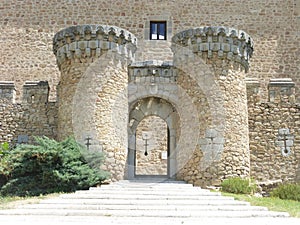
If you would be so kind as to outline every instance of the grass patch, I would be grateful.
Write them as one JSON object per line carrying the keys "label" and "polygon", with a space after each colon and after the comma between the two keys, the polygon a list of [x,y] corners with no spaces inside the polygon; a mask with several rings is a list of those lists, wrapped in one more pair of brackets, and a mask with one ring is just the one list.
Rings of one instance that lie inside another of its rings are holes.
{"label": "grass patch", "polygon": [[256,206],[260,206],[267,207],[270,211],[288,212],[292,217],[296,217],[300,218],[300,203],[299,201],[289,200],[285,200],[274,197],[257,197],[249,195],[237,194],[228,193],[222,192],[223,197],[224,196],[229,196],[233,197],[237,200],[245,201],[250,202],[251,205]]}
{"label": "grass patch", "polygon": [[256,186],[255,182],[249,179],[245,179],[238,177],[234,177],[226,179],[221,183],[221,190],[225,192],[239,194],[250,194],[255,193],[257,187]]}
{"label": "grass patch", "polygon": [[0,210],[9,209],[15,208],[21,205],[28,204],[32,204],[40,202],[40,200],[49,198],[56,197],[60,195],[60,193],[55,193],[53,194],[44,195],[32,197],[32,196],[25,197],[13,196],[1,196],[0,194]]}
{"label": "grass patch", "polygon": [[282,184],[280,185],[271,192],[271,196],[273,197],[277,197],[281,199],[286,199],[298,201],[300,202],[300,182],[299,184],[293,183],[289,183],[285,184]]}

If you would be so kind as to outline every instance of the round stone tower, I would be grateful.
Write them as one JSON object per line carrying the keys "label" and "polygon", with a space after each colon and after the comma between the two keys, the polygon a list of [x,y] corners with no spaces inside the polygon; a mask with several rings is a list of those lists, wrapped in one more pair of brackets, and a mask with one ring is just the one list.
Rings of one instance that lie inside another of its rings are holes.
{"label": "round stone tower", "polygon": [[[179,177],[202,186],[209,184],[219,184],[222,179],[231,176],[249,176],[250,172],[250,161],[248,131],[248,118],[246,88],[245,79],[249,66],[249,60],[253,51],[253,42],[249,35],[243,31],[224,27],[201,27],[183,31],[175,35],[172,39],[172,49],[174,53],[174,66],[178,71],[178,85],[187,91],[192,85],[197,85],[204,94],[209,106],[209,112],[205,112],[202,107],[198,107],[199,118],[203,114],[207,114],[206,119],[199,122],[201,133],[198,142],[201,154],[199,157],[195,156],[187,163],[179,173]],[[202,101],[197,92],[191,93],[195,105],[199,105]],[[196,158],[200,158],[200,162]],[[191,171],[195,171],[191,175]]]}
{"label": "round stone tower", "polygon": [[134,59],[134,55],[136,48],[136,39],[134,35],[127,31],[118,27],[103,25],[84,25],[80,26],[73,26],[60,31],[55,36],[53,40],[53,49],[61,74],[60,82],[58,86],[58,138],[63,139],[69,136],[75,136],[76,140],[85,145],[91,150],[103,150],[107,156],[103,169],[110,170],[113,179],[123,179],[127,155],[127,140],[128,106],[127,86],[128,80],[127,66]]}

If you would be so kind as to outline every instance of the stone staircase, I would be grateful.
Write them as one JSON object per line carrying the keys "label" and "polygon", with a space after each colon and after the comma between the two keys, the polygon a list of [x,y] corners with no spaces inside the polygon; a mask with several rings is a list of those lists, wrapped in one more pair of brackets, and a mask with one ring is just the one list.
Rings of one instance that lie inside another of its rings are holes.
{"label": "stone staircase", "polygon": [[230,197],[224,197],[218,192],[213,192],[190,185],[183,182],[171,181],[157,182],[152,180],[150,181],[121,181],[108,185],[104,185],[99,188],[91,188],[85,191],[79,191],[69,194],[63,194],[56,198],[46,199],[42,200],[37,204],[31,204],[23,205],[15,209],[5,210],[0,210],[0,223],[3,224],[18,224],[18,222],[25,224],[46,223],[73,224],[94,224],[98,223],[105,224],[183,224],[198,224],[204,221],[208,224],[212,223],[217,224],[229,220],[244,223],[243,221],[274,221],[290,219],[288,213],[268,211],[265,207],[250,206],[249,202],[237,201]]}

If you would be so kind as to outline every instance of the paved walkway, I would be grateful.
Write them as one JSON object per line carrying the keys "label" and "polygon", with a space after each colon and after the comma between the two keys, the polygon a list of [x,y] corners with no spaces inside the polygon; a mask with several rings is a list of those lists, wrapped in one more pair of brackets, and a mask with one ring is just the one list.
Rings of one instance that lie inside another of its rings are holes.
{"label": "paved walkway", "polygon": [[287,224],[300,224],[300,219],[292,218],[286,213],[269,211],[263,207],[252,206],[247,202],[237,201],[230,197],[225,197],[217,192],[213,192],[181,182],[167,182],[141,181],[135,182],[121,181],[109,185],[105,185],[100,188],[92,188],[86,191],[80,191],[70,194],[63,194],[56,198],[46,199],[42,200],[37,204],[29,204],[20,206],[16,209],[4,210],[0,210],[0,224],[8,225],[13,224],[31,225],[38,224],[46,225],[49,224],[70,224],[74,225],[81,224],[153,224],[157,225],[162,224],[231,224],[262,224],[266,225]]}

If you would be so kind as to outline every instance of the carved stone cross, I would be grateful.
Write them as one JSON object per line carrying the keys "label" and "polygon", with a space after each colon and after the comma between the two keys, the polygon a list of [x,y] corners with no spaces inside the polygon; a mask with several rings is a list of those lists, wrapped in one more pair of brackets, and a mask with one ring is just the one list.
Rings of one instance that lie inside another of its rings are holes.
{"label": "carved stone cross", "polygon": [[281,149],[281,154],[284,156],[289,156],[291,153],[291,147],[293,146],[294,140],[294,136],[290,134],[290,132],[288,128],[282,128],[278,130],[278,134],[277,139],[275,143],[275,145],[280,147]]}
{"label": "carved stone cross", "polygon": [[143,132],[142,134],[142,138],[145,142],[144,147],[145,145],[145,150],[144,155],[147,156],[148,156],[148,150],[149,144],[148,142],[152,135],[150,132]]}
{"label": "carved stone cross", "polygon": [[203,157],[201,161],[202,167],[207,167],[214,162],[218,161],[219,160],[221,156],[221,152],[223,151],[224,143],[224,139],[223,137],[217,130],[213,129],[207,129],[205,134],[205,138],[201,138],[199,141],[199,145],[201,146],[201,150],[203,151]]}
{"label": "carved stone cross", "polygon": [[88,136],[85,140],[86,140],[86,144],[88,151],[91,144],[92,145],[90,141],[92,140],[92,138]]}

